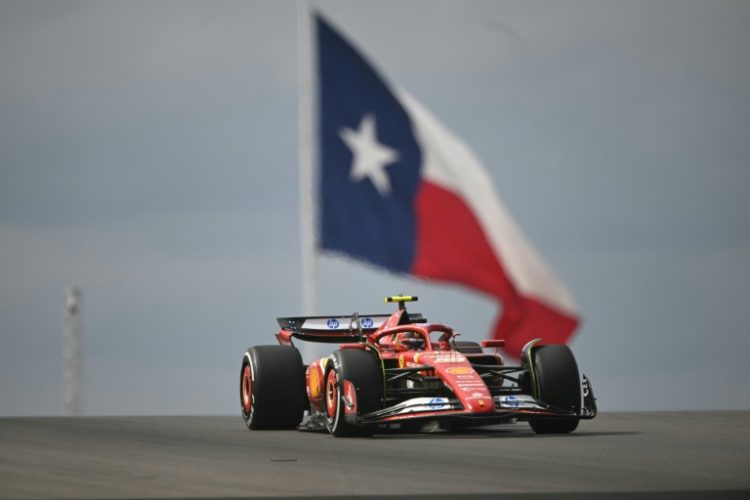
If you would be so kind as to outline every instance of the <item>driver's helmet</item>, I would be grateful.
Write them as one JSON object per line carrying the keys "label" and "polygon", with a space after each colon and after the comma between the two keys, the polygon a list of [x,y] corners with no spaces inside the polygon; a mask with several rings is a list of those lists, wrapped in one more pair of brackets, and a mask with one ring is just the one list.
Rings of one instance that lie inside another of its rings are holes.
{"label": "driver's helmet", "polygon": [[412,331],[407,331],[405,332],[401,332],[397,334],[394,344],[398,350],[425,350],[425,339],[420,333]]}

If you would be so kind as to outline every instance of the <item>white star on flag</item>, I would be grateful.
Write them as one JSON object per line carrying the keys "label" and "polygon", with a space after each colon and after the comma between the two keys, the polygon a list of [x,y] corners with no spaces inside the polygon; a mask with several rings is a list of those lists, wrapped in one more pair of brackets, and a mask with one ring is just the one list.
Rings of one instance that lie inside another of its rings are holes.
{"label": "white star on flag", "polygon": [[341,128],[339,135],[353,153],[353,160],[350,178],[354,183],[368,176],[382,197],[391,193],[390,179],[385,169],[386,166],[398,160],[399,156],[397,151],[378,142],[376,135],[376,124],[374,114],[365,114],[362,119],[357,131],[347,128]]}

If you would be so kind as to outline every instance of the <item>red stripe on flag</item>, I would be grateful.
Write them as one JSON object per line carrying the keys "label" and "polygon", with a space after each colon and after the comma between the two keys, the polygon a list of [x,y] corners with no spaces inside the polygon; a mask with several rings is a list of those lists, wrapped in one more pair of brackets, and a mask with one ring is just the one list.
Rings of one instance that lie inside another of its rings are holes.
{"label": "red stripe on flag", "polygon": [[[505,351],[516,358],[520,358],[521,348],[530,340],[537,338],[542,338],[542,344],[567,343],[579,324],[578,318],[562,312],[530,296],[520,296],[520,302],[517,306],[521,311],[521,320],[513,324],[504,325],[505,314],[500,318],[494,329],[494,337],[506,339]],[[501,298],[505,309],[507,302]]]}
{"label": "red stripe on flag", "polygon": [[417,231],[415,255],[411,273],[427,279],[459,283],[478,290],[496,298],[502,303],[503,313],[493,331],[493,338],[502,338],[507,341],[505,352],[519,358],[522,346],[529,340],[541,337],[545,343],[565,343],[577,326],[577,318],[562,313],[534,298],[520,295],[509,278],[472,211],[461,198],[449,191],[431,183],[423,181],[415,199]]}

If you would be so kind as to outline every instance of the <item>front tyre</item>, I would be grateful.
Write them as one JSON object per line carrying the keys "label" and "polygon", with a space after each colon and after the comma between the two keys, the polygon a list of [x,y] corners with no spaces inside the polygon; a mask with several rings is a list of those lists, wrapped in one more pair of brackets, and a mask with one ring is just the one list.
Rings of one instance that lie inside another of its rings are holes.
{"label": "front tyre", "polygon": [[326,424],[330,433],[337,437],[348,436],[371,436],[376,428],[372,425],[362,425],[357,423],[358,416],[372,412],[382,408],[383,392],[384,385],[382,368],[376,355],[369,351],[357,349],[347,349],[335,352],[326,372],[325,379],[325,402]]}
{"label": "front tyre", "polygon": [[[578,367],[574,357],[568,346],[559,344],[550,344],[534,348],[531,354],[533,375],[530,379],[537,385],[535,394],[539,400],[557,409],[579,413],[581,405],[581,385]],[[569,433],[575,430],[579,423],[579,418],[560,418],[556,419],[531,419],[529,422],[532,429],[538,434],[562,434]]]}
{"label": "front tyre", "polygon": [[306,403],[304,366],[299,352],[296,348],[288,346],[257,346],[248,350],[243,358],[240,375],[240,392],[241,414],[247,427],[254,430],[261,429],[292,429],[301,422]]}

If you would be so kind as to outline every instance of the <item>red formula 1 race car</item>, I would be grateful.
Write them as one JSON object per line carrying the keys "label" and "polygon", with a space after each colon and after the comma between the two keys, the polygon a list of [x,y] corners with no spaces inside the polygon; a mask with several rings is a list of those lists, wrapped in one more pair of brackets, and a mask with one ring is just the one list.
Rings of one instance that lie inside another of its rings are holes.
{"label": "red formula 1 race car", "polygon": [[[446,325],[428,322],[422,315],[407,312],[404,302],[415,301],[418,297],[394,296],[385,300],[399,305],[392,315],[365,315],[279,318],[278,345],[252,347],[243,356],[240,380],[241,413],[249,429],[274,429],[293,428],[328,431],[335,436],[363,436],[390,427],[417,431],[423,423],[434,421],[443,422],[448,426],[488,425],[518,420],[528,422],[536,433],[569,433],[576,429],[580,420],[595,418],[597,410],[591,385],[585,375],[581,377],[574,356],[566,345],[543,344],[537,339],[523,347],[521,366],[508,366],[497,352],[484,352],[482,348],[501,348],[503,340],[486,340],[481,344],[457,341],[455,331]],[[292,344],[292,339],[340,344],[332,354],[305,366],[299,352]]]}

